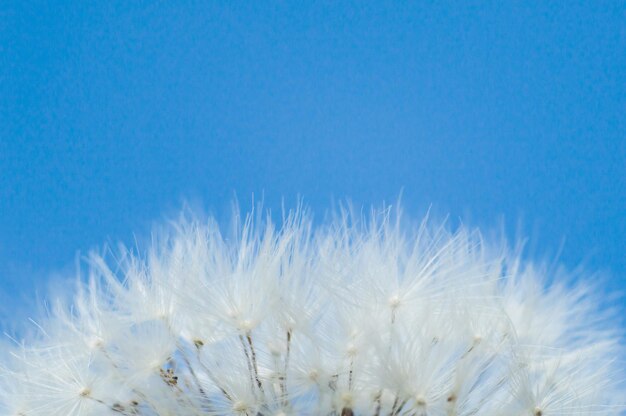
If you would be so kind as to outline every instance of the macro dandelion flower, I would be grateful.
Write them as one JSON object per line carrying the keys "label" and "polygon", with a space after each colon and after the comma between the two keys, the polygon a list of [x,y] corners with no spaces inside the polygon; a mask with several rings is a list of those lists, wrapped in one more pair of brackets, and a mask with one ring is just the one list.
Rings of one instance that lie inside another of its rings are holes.
{"label": "macro dandelion flower", "polygon": [[287,214],[278,228],[271,220],[249,216],[230,234],[223,234],[215,221],[178,220],[166,234],[154,239],[146,251],[122,249],[113,256],[91,254],[87,276],[81,276],[71,300],[52,302],[46,317],[37,322],[37,335],[15,343],[0,363],[0,411],[9,416],[161,415],[216,415],[276,416],[281,415],[548,416],[619,415],[624,409],[621,332],[601,310],[589,282],[558,279],[507,249],[490,247],[478,232],[462,227],[453,232],[425,221],[411,228],[386,209],[365,219],[345,213],[318,227],[301,211]]}

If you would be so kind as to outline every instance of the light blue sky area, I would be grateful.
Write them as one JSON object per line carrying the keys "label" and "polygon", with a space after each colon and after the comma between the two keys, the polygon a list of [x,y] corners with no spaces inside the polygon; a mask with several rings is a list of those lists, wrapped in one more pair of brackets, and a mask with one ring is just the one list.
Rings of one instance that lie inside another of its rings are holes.
{"label": "light blue sky area", "polygon": [[176,212],[186,199],[224,216],[235,192],[244,207],[249,206],[252,193],[264,195],[266,206],[278,208],[282,197],[293,204],[299,194],[319,217],[334,201],[348,197],[363,205],[394,201],[402,189],[407,213],[421,216],[432,203],[434,211],[486,228],[498,227],[502,218],[511,238],[521,221],[521,234],[533,238],[532,256],[554,255],[562,244],[561,262],[571,268],[583,261],[589,269],[611,274],[611,289],[626,289],[626,8],[622,1],[504,2],[276,2],[179,2],[175,5],[133,2],[10,2],[0,4],[0,299],[28,297],[55,272],[72,269],[76,254],[118,239],[132,244],[132,232],[147,234],[151,225]]}

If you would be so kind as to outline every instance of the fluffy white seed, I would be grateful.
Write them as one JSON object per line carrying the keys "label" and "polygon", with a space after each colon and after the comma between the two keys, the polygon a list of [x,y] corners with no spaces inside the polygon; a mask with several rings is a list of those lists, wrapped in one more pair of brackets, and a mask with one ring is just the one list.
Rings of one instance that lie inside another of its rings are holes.
{"label": "fluffy white seed", "polygon": [[366,220],[341,213],[335,221],[316,228],[302,212],[287,214],[279,231],[269,220],[253,222],[252,216],[240,222],[234,235],[224,235],[216,223],[182,219],[141,254],[123,250],[110,258],[94,254],[72,300],[51,305],[50,315],[38,322],[39,336],[26,338],[0,357],[0,414],[27,416],[281,415],[347,415],[618,416],[624,409],[624,375],[620,329],[600,311],[593,288],[588,282],[554,279],[542,268],[505,249],[495,250],[477,233],[462,227],[454,232],[422,223],[416,230],[385,210]]}

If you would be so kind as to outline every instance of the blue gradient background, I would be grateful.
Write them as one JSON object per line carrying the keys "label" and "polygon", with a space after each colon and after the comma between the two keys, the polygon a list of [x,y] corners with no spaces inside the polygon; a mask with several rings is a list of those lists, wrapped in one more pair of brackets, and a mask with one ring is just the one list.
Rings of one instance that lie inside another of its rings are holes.
{"label": "blue gradient background", "polygon": [[610,277],[611,290],[626,288],[626,3],[622,1],[502,2],[316,2],[310,5],[299,2],[179,2],[175,5],[137,2],[8,2],[0,4],[0,300],[9,311],[33,298],[34,289],[73,269],[77,253],[120,240],[132,244],[133,232],[143,234],[187,200],[224,215],[235,192],[244,208],[263,193],[266,206],[279,207],[282,196],[293,205],[298,195],[320,216],[334,201],[349,197],[357,204],[375,204],[396,199],[402,189],[406,211],[421,216],[432,203],[434,211],[489,229],[503,224],[511,239],[520,233],[533,239],[533,255],[557,256],[566,267],[584,266]]}

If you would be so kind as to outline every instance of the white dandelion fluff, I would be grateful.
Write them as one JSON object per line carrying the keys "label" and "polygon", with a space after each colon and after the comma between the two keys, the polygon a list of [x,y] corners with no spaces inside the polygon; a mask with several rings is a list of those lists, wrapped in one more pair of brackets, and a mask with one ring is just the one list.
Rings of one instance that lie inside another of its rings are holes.
{"label": "white dandelion fluff", "polygon": [[53,301],[47,317],[37,322],[37,335],[17,342],[0,357],[0,414],[15,416],[160,415],[217,415],[276,416],[280,415],[547,416],[620,415],[625,399],[620,328],[604,315],[588,282],[559,281],[508,250],[489,247],[477,232],[461,227],[454,232],[425,222],[414,228],[407,226],[387,209],[364,220],[345,213],[324,225],[314,227],[309,217],[300,211],[286,215],[280,227],[250,215],[232,234],[224,235],[215,221],[179,220],[166,235],[154,239],[146,253],[122,249],[114,256],[90,255],[88,276],[82,276],[70,301]]}

